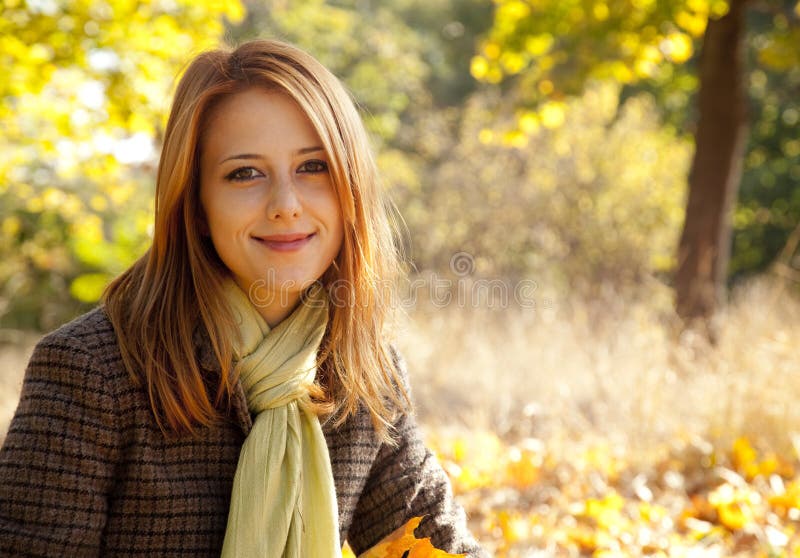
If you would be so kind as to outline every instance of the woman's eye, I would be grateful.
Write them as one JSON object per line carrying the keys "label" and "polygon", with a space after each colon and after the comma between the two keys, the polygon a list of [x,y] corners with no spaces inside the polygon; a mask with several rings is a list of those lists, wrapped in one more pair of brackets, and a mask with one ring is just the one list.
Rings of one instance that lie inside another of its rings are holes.
{"label": "woman's eye", "polygon": [[320,173],[327,172],[328,166],[326,162],[318,160],[311,160],[313,161],[308,161],[302,164],[298,170],[299,172],[312,173]]}
{"label": "woman's eye", "polygon": [[228,180],[237,181],[245,181],[252,180],[261,176],[261,173],[253,167],[242,167],[236,169],[224,177]]}

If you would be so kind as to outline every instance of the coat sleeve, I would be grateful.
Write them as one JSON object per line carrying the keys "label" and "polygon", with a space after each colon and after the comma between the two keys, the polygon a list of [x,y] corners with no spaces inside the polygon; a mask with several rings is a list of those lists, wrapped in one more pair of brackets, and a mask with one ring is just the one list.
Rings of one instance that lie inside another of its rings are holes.
{"label": "coat sleeve", "polygon": [[[424,445],[413,415],[408,414],[400,417],[395,424],[397,445],[382,443],[358,502],[348,536],[348,542],[357,555],[362,553],[414,517],[425,516],[415,534],[419,537],[430,537],[434,547],[453,553],[464,553],[473,558],[480,558],[488,556],[475,540],[467,528],[466,514],[463,509],[454,499],[449,480],[432,452]],[[408,376],[403,359],[395,351],[394,358],[405,387],[409,391]]]}
{"label": "coat sleeve", "polygon": [[25,373],[20,400],[0,453],[0,556],[58,556],[83,557],[100,555],[102,533],[106,522],[107,498],[113,483],[114,468],[120,454],[118,408],[115,397],[98,370],[98,359],[90,354],[79,338],[55,332],[43,338],[35,348]]}

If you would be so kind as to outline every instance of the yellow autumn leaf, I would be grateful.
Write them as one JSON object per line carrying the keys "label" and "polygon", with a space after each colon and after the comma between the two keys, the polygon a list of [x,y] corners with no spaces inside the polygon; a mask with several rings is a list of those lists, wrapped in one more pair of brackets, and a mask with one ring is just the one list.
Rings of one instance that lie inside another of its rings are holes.
{"label": "yellow autumn leaf", "polygon": [[461,554],[456,555],[447,553],[434,547],[428,538],[416,539],[414,532],[421,522],[422,517],[415,517],[386,537],[375,546],[361,554],[358,558],[403,558],[407,551],[406,558],[441,558],[466,556]]}
{"label": "yellow autumn leaf", "polygon": [[616,522],[625,504],[625,500],[616,492],[611,492],[602,499],[590,498],[585,502],[585,515],[595,520],[598,525],[606,527]]}
{"label": "yellow autumn leaf", "polygon": [[782,518],[792,517],[792,515],[797,516],[797,511],[800,510],[800,479],[789,483],[780,493],[769,496],[768,503],[772,511]]}
{"label": "yellow autumn leaf", "polygon": [[360,555],[360,558],[386,558],[394,556],[401,556],[404,551],[409,549],[416,539],[413,533],[419,525],[421,521],[422,517],[415,517],[386,537],[375,546]]}
{"label": "yellow autumn leaf", "polygon": [[407,558],[432,558],[463,557],[467,556],[464,554],[451,554],[436,548],[431,543],[429,538],[425,538],[417,541],[411,547]]}
{"label": "yellow autumn leaf", "polygon": [[567,533],[570,540],[577,545],[581,552],[586,553],[594,552],[598,547],[598,540],[597,531],[585,526],[578,525],[578,526],[567,529]]}
{"label": "yellow autumn leaf", "polygon": [[531,527],[529,519],[517,512],[504,510],[497,514],[496,522],[502,533],[504,541],[511,543],[515,543],[524,540],[529,537]]}
{"label": "yellow autumn leaf", "polygon": [[723,505],[718,508],[719,518],[721,524],[733,531],[740,530],[746,526],[751,520],[750,515],[745,507],[740,503],[735,502]]}
{"label": "yellow autumn leaf", "polygon": [[731,456],[733,464],[737,471],[744,474],[749,478],[752,478],[758,470],[757,463],[757,453],[746,437],[739,437],[734,441]]}

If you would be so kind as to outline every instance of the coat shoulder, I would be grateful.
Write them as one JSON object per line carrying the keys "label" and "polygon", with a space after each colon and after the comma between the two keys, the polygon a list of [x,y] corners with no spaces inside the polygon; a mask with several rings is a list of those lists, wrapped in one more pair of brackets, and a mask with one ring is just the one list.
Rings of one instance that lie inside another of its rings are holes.
{"label": "coat shoulder", "polygon": [[116,348],[117,340],[114,328],[103,307],[99,306],[63,325],[51,332],[43,336],[38,345],[43,347],[56,346],[65,346],[79,348],[91,353]]}
{"label": "coat shoulder", "polygon": [[35,346],[26,375],[32,379],[38,378],[48,381],[67,381],[71,384],[90,386],[103,386],[116,398],[130,387],[130,376],[124,365],[114,327],[102,307],[97,307],[43,336]]}

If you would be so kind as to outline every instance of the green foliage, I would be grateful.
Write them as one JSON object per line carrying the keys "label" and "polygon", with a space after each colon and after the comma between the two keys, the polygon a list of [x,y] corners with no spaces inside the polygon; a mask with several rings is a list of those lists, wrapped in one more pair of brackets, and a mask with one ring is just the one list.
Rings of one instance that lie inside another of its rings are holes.
{"label": "green foliage", "polygon": [[[518,110],[516,119],[508,123],[506,138],[512,143],[540,127],[557,128],[564,121],[565,99],[581,93],[588,82],[599,79],[624,85],[622,99],[647,91],[657,100],[657,110],[668,124],[690,133],[698,120],[692,104],[697,90],[696,64],[708,19],[726,13],[728,3],[718,0],[571,0],[566,2],[545,0],[499,0],[492,27],[471,64],[474,77],[488,83],[500,83],[524,110]],[[796,126],[800,113],[796,94],[800,80],[800,1],[770,0],[751,4],[747,19],[750,70],[749,85],[752,131],[744,168],[739,203],[735,210],[733,248],[729,269],[732,276],[765,269],[779,251],[800,218],[800,196],[796,186],[800,171],[800,145],[797,141]]]}
{"label": "green foliage", "polygon": [[749,86],[751,126],[750,141],[745,159],[739,202],[733,217],[734,234],[730,273],[735,277],[765,270],[783,247],[790,233],[800,221],[800,139],[797,131],[800,124],[800,99],[796,93],[800,88],[800,2],[793,11],[790,3],[775,3],[771,6],[778,9],[752,12],[748,19],[750,58],[759,64],[749,74]]}
{"label": "green foliage", "polygon": [[608,84],[593,86],[581,97],[569,101],[562,126],[511,139],[518,147],[509,147],[507,139],[491,130],[500,100],[476,96],[464,114],[460,136],[419,189],[402,192],[398,199],[414,242],[413,251],[416,261],[428,262],[434,269],[446,269],[453,253],[466,250],[476,258],[476,273],[485,277],[516,278],[531,277],[559,285],[566,285],[587,296],[602,286],[629,287],[646,276],[670,268],[683,214],[685,179],[691,152],[688,142],[661,128],[652,99],[648,95],[629,99],[617,112],[618,88]]}
{"label": "green foliage", "polygon": [[527,103],[546,107],[563,100],[565,96],[580,94],[587,80],[599,79],[627,85],[647,80],[678,92],[691,90],[697,82],[681,71],[681,65],[690,59],[696,48],[696,40],[703,35],[709,17],[722,15],[728,9],[725,0],[674,0],[657,2],[653,0],[538,0],[530,3],[520,0],[499,0],[493,26],[472,63],[472,73],[478,79],[491,83],[499,83],[509,76],[518,76]]}
{"label": "green foliage", "polygon": [[214,45],[224,30],[223,17],[236,21],[244,16],[239,2],[177,0],[173,2],[113,0],[109,1],[35,2],[8,0],[0,7],[0,63],[8,72],[0,82],[0,120],[4,132],[0,139],[0,224],[3,234],[0,270],[0,323],[10,327],[48,328],[65,320],[85,303],[96,301],[104,282],[140,256],[149,244],[148,230],[151,217],[154,141],[159,136],[172,82],[189,53]]}

